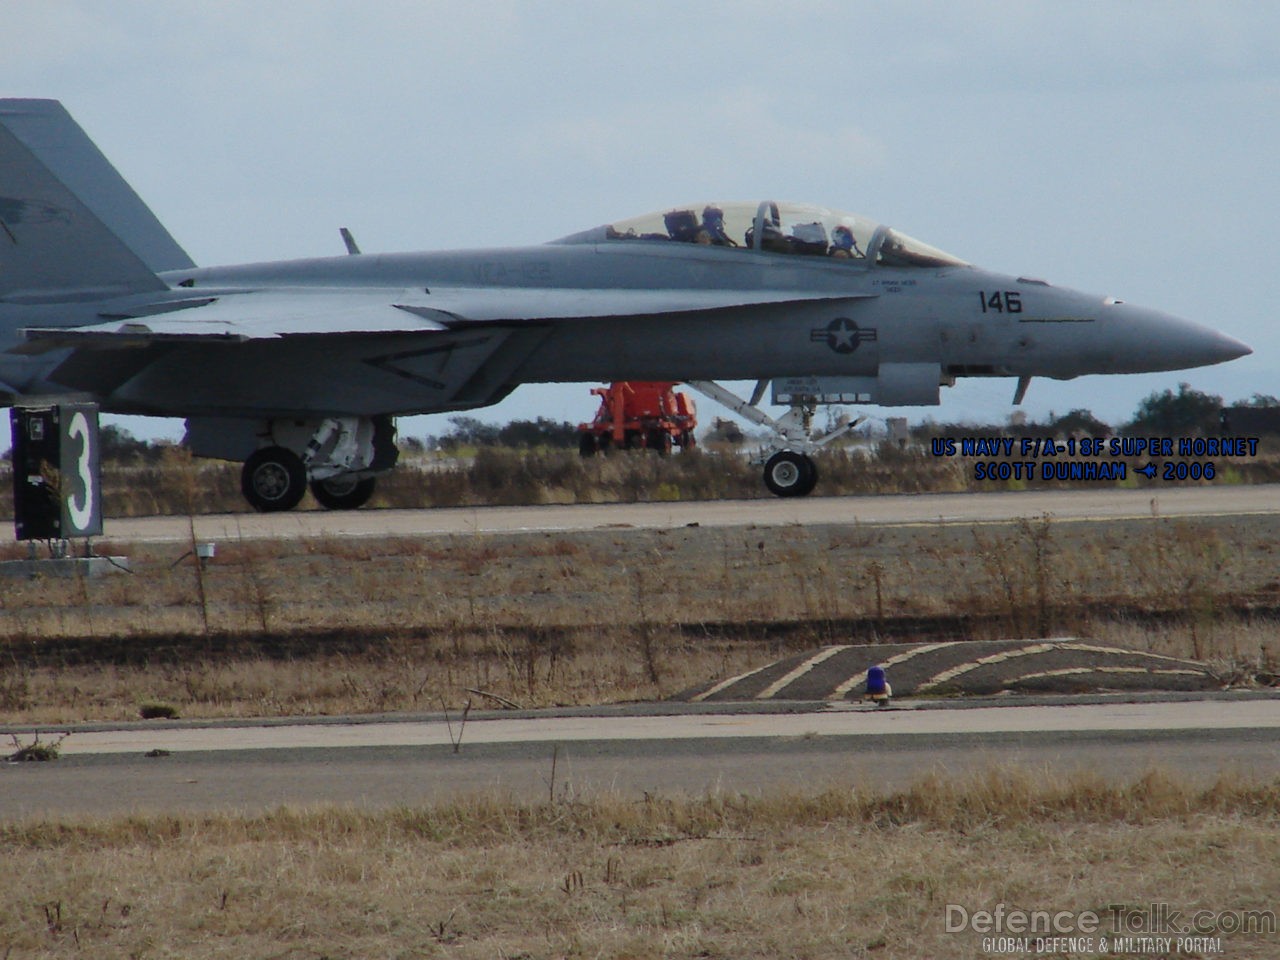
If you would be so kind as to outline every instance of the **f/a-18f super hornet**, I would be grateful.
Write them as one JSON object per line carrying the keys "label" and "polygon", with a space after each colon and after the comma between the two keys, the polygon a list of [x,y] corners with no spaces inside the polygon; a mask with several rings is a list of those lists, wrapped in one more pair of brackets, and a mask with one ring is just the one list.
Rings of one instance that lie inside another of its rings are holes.
{"label": "f/a-18f super hornet", "polygon": [[[522,383],[627,380],[683,380],[776,431],[778,439],[764,459],[764,480],[777,495],[808,494],[817,479],[811,453],[835,435],[816,436],[809,427],[815,403],[937,405],[940,387],[970,376],[1014,378],[1017,403],[1032,378],[1173,370],[1221,362],[1250,353],[1248,346],[1201,325],[1116,300],[1056,287],[1042,280],[989,272],[868,219],[819,207],[775,202],[701,203],[616,222],[533,247],[368,255],[344,229],[347,256],[198,268],[56,100],[0,100],[0,394],[9,404],[48,394],[91,399],[107,412],[184,418],[193,454],[243,462],[242,492],[260,510],[290,510],[309,487],[326,508],[353,508],[367,502],[377,477],[396,464],[395,416],[471,409],[496,403]],[[757,380],[750,401],[727,392],[716,380]],[[774,401],[791,409],[775,421],[757,407],[771,382]]]}

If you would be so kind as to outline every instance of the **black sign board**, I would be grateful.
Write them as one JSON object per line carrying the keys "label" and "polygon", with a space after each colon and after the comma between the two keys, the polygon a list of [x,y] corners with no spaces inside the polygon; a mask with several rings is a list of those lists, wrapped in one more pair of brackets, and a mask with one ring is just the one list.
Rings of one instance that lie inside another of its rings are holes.
{"label": "black sign board", "polygon": [[16,407],[11,410],[11,417],[16,539],[22,540],[57,540],[101,535],[102,531],[98,438],[98,412],[95,404],[65,403],[38,407]]}

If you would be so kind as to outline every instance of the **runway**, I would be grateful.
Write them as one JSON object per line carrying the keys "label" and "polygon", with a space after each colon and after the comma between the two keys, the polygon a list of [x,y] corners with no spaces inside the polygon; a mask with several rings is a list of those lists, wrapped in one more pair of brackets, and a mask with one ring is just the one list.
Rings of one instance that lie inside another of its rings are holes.
{"label": "runway", "polygon": [[534,712],[514,718],[489,713],[462,726],[457,715],[405,719],[143,724],[79,728],[64,740],[58,762],[0,765],[0,820],[38,816],[96,816],[137,812],[260,811],[284,804],[343,804],[374,808],[430,802],[483,791],[529,800],[606,791],[637,795],[849,786],[875,790],[899,788],[931,772],[1021,768],[1045,777],[1080,771],[1131,779],[1153,765],[1184,778],[1206,783],[1226,769],[1261,777],[1280,776],[1280,697],[1222,695],[1201,699],[1087,698],[1029,705],[923,703],[885,710],[863,705],[779,704],[774,709],[653,705],[590,711]]}
{"label": "runway", "polygon": [[[695,525],[703,527],[806,525],[820,523],[884,524],[997,522],[1048,515],[1057,520],[1074,520],[1266,514],[1280,513],[1280,484],[1131,489],[1043,490],[1021,492],[824,497],[730,501],[700,501],[422,509],[418,510],[301,511],[273,514],[229,514],[198,516],[193,520],[196,539],[209,541],[264,538],[369,537],[586,530],[609,528],[665,529]],[[133,542],[189,541],[191,533],[186,516],[106,520],[104,538]]]}

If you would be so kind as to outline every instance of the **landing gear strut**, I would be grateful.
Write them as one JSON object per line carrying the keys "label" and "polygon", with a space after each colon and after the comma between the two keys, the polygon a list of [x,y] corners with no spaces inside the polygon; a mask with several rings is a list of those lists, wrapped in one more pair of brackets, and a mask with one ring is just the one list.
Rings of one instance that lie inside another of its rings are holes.
{"label": "landing gear strut", "polygon": [[779,441],[764,448],[753,462],[764,464],[763,478],[768,490],[780,497],[805,496],[812,492],[818,480],[818,471],[812,455],[827,444],[850,431],[863,422],[866,418],[857,418],[821,436],[813,436],[812,419],[816,403],[794,403],[783,417],[773,419],[757,407],[768,381],[759,381],[750,401],[743,400],[719,384],[709,381],[687,381],[689,386],[756,424],[771,429],[778,435]]}

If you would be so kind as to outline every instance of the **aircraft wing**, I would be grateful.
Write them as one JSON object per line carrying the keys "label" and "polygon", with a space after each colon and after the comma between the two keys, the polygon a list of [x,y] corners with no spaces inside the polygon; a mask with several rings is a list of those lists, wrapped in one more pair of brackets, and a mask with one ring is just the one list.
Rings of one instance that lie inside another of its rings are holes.
{"label": "aircraft wing", "polygon": [[332,288],[305,287],[219,292],[177,300],[143,302],[114,313],[103,313],[108,322],[67,328],[27,328],[23,332],[28,342],[12,352],[38,353],[61,348],[94,349],[196,341],[233,342],[303,336],[415,333],[454,330],[477,324],[502,323],[543,323],[570,319],[634,317],[824,300],[850,300],[866,295],[798,293],[794,291],[724,289],[690,290],[436,287],[432,291],[354,287]]}
{"label": "aircraft wing", "polygon": [[38,353],[57,348],[105,348],[148,345],[153,343],[211,341],[230,342],[332,333],[427,332],[448,329],[445,323],[430,316],[428,312],[410,313],[406,308],[413,298],[405,298],[403,290],[309,288],[302,290],[260,290],[139,304],[118,312],[101,314],[110,318],[107,322],[67,328],[27,328],[23,332],[28,342],[13,352]]}

